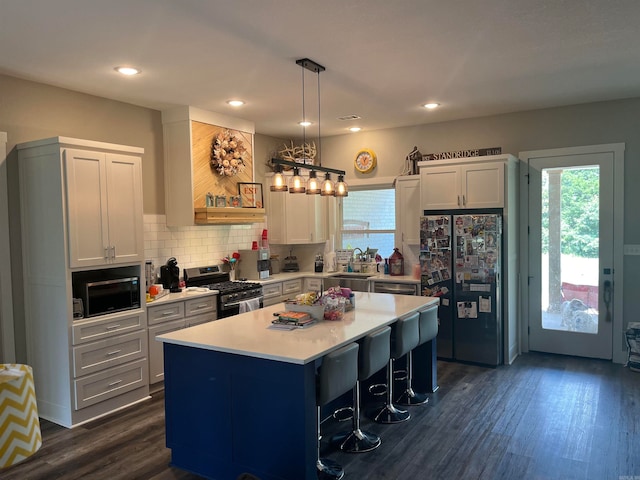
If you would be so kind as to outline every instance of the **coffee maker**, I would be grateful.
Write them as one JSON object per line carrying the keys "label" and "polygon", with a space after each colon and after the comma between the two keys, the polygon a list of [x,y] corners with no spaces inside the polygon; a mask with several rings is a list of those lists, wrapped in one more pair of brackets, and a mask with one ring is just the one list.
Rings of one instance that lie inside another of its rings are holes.
{"label": "coffee maker", "polygon": [[175,257],[172,257],[167,260],[167,264],[160,267],[160,275],[162,284],[164,289],[168,289],[171,293],[177,293],[181,291],[179,287],[179,276],[180,270],[177,264],[177,261]]}

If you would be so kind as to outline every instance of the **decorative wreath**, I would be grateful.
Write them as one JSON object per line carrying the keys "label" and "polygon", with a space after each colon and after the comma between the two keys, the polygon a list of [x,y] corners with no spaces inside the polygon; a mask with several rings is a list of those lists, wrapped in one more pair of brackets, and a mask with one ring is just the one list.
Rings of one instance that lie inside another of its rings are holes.
{"label": "decorative wreath", "polygon": [[224,130],[216,135],[212,141],[210,161],[211,166],[216,169],[219,175],[224,176],[234,176],[244,170],[248,154],[242,140],[235,136],[228,130]]}

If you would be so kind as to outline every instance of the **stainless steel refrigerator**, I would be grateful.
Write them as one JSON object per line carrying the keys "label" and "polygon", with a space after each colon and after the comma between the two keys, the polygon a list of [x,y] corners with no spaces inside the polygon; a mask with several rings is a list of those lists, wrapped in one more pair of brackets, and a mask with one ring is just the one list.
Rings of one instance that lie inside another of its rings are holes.
{"label": "stainless steel refrigerator", "polygon": [[426,212],[420,221],[421,229],[420,240],[421,286],[423,295],[440,297],[439,315],[440,325],[437,341],[438,357],[497,366],[503,362],[502,353],[503,342],[501,277],[502,257],[502,219],[501,210],[484,211],[444,212]]}

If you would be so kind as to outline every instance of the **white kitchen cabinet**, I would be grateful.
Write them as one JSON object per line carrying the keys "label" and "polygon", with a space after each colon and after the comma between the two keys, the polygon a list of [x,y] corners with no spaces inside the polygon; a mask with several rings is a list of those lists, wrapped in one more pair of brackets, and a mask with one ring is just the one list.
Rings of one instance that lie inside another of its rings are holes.
{"label": "white kitchen cabinet", "polygon": [[[269,232],[269,242],[275,244],[313,244],[324,243],[328,237],[327,215],[329,202],[335,202],[335,197],[323,197],[319,195],[293,194],[286,192],[272,192],[267,189],[267,221]],[[271,184],[271,177],[267,176],[266,184]]]}
{"label": "white kitchen cabinet", "polygon": [[156,305],[152,304],[147,308],[147,312],[149,327],[148,332],[149,354],[149,383],[152,385],[164,380],[163,344],[155,339],[158,335],[216,320],[217,316],[217,294],[209,294],[186,300],[178,299],[171,301],[165,299]]}
{"label": "white kitchen cabinet", "polygon": [[423,210],[475,209],[479,208],[503,208],[505,203],[505,164],[509,161],[515,161],[515,157],[508,155],[495,155],[491,156],[419,162],[420,170],[421,197],[420,204]]}
{"label": "white kitchen cabinet", "polygon": [[419,245],[420,241],[419,231],[421,226],[419,224],[422,213],[420,199],[420,175],[410,175],[398,177],[395,184],[396,198],[396,229],[395,244],[401,246],[401,250],[405,252],[405,246],[412,245]]}
{"label": "white kitchen cabinet", "polygon": [[24,306],[24,329],[26,334],[27,362],[33,368],[39,416],[65,427],[72,427],[140,401],[149,397],[146,310],[141,308],[87,318],[73,319],[73,277],[86,274],[92,267],[109,268],[119,276],[138,276],[144,285],[142,226],[142,186],[140,171],[141,148],[62,137],[17,144],[20,189]]}
{"label": "white kitchen cabinet", "polygon": [[323,283],[322,278],[314,277],[304,277],[303,290],[305,292],[323,292]]}
{"label": "white kitchen cabinet", "polygon": [[85,267],[141,261],[143,257],[143,218],[141,167],[141,155],[128,155],[101,151],[61,148],[66,180],[67,210],[68,214],[69,259],[70,267]]}

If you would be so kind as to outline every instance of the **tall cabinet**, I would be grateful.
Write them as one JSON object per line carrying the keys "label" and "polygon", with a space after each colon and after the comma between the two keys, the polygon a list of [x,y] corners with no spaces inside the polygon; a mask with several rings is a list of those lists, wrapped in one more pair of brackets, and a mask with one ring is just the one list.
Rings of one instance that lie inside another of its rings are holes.
{"label": "tall cabinet", "polygon": [[146,320],[142,288],[139,308],[86,318],[74,318],[74,284],[86,276],[137,276],[144,286],[141,157],[144,149],[64,137],[55,137],[18,145],[25,313],[28,363],[33,367],[38,406],[40,416],[63,426],[71,427],[149,397]]}
{"label": "tall cabinet", "polygon": [[519,341],[518,304],[520,280],[518,253],[518,159],[510,154],[428,161],[419,162],[420,172],[420,206],[422,211],[445,211],[452,214],[466,210],[501,209],[503,220],[503,260],[503,276],[501,280],[503,296],[503,356],[505,363],[511,363],[520,352]]}

